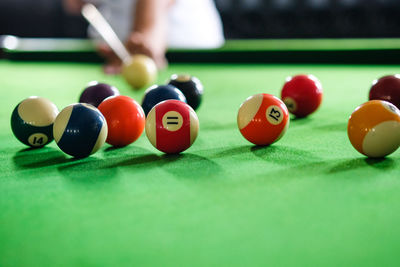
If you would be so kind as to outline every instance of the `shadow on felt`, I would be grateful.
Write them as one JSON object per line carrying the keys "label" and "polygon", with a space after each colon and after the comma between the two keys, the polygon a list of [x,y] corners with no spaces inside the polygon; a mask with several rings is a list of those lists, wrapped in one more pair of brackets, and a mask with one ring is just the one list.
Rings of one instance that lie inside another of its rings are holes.
{"label": "shadow on felt", "polygon": [[221,174],[223,170],[220,165],[219,165],[211,159],[194,154],[188,153],[180,153],[182,154],[167,155],[163,155],[159,162],[159,166],[163,169],[176,177],[182,178],[193,179],[198,179],[209,178],[217,176]]}
{"label": "shadow on felt", "polygon": [[70,158],[67,163],[62,165],[57,168],[60,174],[69,179],[73,181],[91,183],[105,181],[109,181],[110,179],[115,177],[117,173],[117,169],[105,168],[107,159],[101,159],[91,156],[87,158],[81,159]]}
{"label": "shadow on felt", "polygon": [[66,163],[68,160],[63,152],[50,147],[43,147],[41,148],[29,148],[23,149],[17,152],[12,158],[16,169],[32,169],[46,167]]}
{"label": "shadow on felt", "polygon": [[353,159],[342,161],[336,164],[328,170],[328,173],[333,174],[352,170],[357,169],[365,168],[369,168],[371,167],[375,169],[385,170],[389,170],[394,169],[396,164],[394,160],[390,158],[381,158],[377,159],[367,158],[357,158]]}

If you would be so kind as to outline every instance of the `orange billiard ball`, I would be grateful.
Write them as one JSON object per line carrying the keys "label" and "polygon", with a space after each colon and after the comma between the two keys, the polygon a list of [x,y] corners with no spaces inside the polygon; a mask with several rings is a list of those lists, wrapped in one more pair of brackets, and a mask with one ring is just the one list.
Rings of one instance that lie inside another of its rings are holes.
{"label": "orange billiard ball", "polygon": [[240,132],[247,140],[256,145],[269,145],[279,140],[285,133],[289,125],[289,113],[287,108],[283,102],[278,98],[269,94],[256,94],[246,99],[240,107],[237,117],[237,122]]}
{"label": "orange billiard ball", "polygon": [[196,112],[187,104],[178,100],[166,100],[154,106],[147,115],[145,128],[146,134],[149,140],[154,147],[163,152],[169,154],[176,154],[182,152],[190,147],[197,137],[199,129],[199,122]]}
{"label": "orange billiard ball", "polygon": [[400,111],[392,104],[386,101],[378,100],[372,100],[363,104],[356,108],[349,118],[347,131],[349,139],[354,148],[361,153],[369,157],[376,158],[384,157],[394,152],[400,145]]}
{"label": "orange billiard ball", "polygon": [[304,117],[316,111],[320,105],[322,101],[322,97],[323,93],[322,86],[320,82],[315,76],[311,75],[298,75],[287,78],[281,92],[281,98],[286,105],[289,111],[297,117]]}
{"label": "orange billiard ball", "polygon": [[127,96],[114,96],[107,98],[100,104],[98,108],[105,118],[108,126],[108,135],[106,141],[109,144],[118,147],[129,145],[138,139],[144,130],[145,122],[145,115],[143,110],[139,103],[138,103],[133,99]]}

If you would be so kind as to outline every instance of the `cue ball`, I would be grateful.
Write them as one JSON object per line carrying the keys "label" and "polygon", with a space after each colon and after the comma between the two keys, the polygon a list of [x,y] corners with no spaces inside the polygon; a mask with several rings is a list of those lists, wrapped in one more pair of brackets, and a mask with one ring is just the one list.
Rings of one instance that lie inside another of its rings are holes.
{"label": "cue ball", "polygon": [[189,105],[181,101],[175,100],[166,100],[156,105],[149,113],[146,119],[146,124],[145,128],[146,134],[151,144],[156,148],[164,153],[173,154],[179,153],[189,148],[193,143],[198,135],[199,127],[199,121],[196,113]]}
{"label": "cue ball", "polygon": [[195,110],[200,106],[202,99],[203,93],[204,91],[203,86],[199,79],[193,76],[187,75],[177,74],[173,74],[170,79],[168,83],[169,84],[174,86],[180,90],[185,96],[188,104]]}
{"label": "cue ball", "polygon": [[53,140],[53,124],[55,119],[59,112],[56,106],[52,102],[45,98],[33,96],[24,100],[17,105],[13,111],[11,118],[11,126],[13,133],[17,139],[26,145],[33,147],[42,147]]}
{"label": "cue ball", "polygon": [[145,124],[145,115],[141,106],[133,99],[127,96],[114,96],[106,99],[100,104],[98,108],[105,118],[108,126],[108,135],[106,141],[109,144],[118,147],[129,145],[138,139],[144,130]]}
{"label": "cue ball", "polygon": [[96,152],[105,142],[107,135],[107,124],[104,117],[97,108],[89,104],[81,103],[77,104],[72,104],[64,108],[57,116],[54,123],[53,130],[54,138],[59,148],[65,153],[77,158],[84,158]]}
{"label": "cue ball", "polygon": [[80,96],[79,101],[81,103],[85,103],[90,104],[96,107],[98,107],[101,102],[108,97],[120,94],[117,88],[108,84],[102,83],[100,83],[96,81],[91,81],[88,85],[83,91]]}
{"label": "cue ball", "polygon": [[154,85],[146,90],[142,101],[142,107],[146,115],[146,116],[155,105],[165,100],[172,99],[179,100],[186,103],[186,99],[182,92],[174,86],[170,85]]}
{"label": "cue ball", "polygon": [[391,75],[385,76],[373,81],[373,83],[370,89],[369,96],[369,100],[384,100],[389,102],[393,104],[400,109],[400,74]]}
{"label": "cue ball", "polygon": [[137,54],[132,56],[129,62],[124,64],[122,68],[122,75],[129,85],[134,89],[139,89],[144,87],[155,81],[157,77],[157,68],[155,62],[149,57],[141,54]]}
{"label": "cue ball", "polygon": [[317,110],[320,105],[322,101],[322,97],[323,93],[322,86],[320,82],[315,76],[311,75],[297,75],[290,77],[286,78],[286,81],[282,89],[281,94],[281,99],[286,105],[290,113],[294,114],[297,117],[304,117],[312,113]]}
{"label": "cue ball", "polygon": [[392,104],[388,102],[380,100],[372,100],[363,104],[356,108],[349,118],[347,131],[349,139],[354,148],[362,154],[368,157],[377,158],[384,157],[394,152],[400,146],[400,111]]}
{"label": "cue ball", "polygon": [[289,125],[289,115],[286,105],[278,98],[269,94],[256,94],[246,99],[241,105],[238,112],[237,119],[238,128],[243,136],[250,142],[256,145],[269,145],[279,140],[285,133]]}

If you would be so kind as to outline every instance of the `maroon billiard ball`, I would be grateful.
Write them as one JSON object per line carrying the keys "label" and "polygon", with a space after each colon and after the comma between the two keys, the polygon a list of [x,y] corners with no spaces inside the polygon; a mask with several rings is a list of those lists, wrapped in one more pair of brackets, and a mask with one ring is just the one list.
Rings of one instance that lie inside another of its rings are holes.
{"label": "maroon billiard ball", "polygon": [[178,100],[166,100],[154,106],[147,115],[145,127],[146,135],[153,146],[164,153],[171,154],[179,153],[189,148],[193,143],[198,135],[199,125],[198,117],[193,109],[187,104]]}
{"label": "maroon billiard ball", "polygon": [[312,113],[317,110],[320,105],[322,101],[322,97],[323,93],[322,86],[320,82],[315,76],[311,75],[295,75],[297,76],[288,77],[282,89],[281,94],[281,99],[286,105],[290,113],[294,114],[297,117],[304,117]]}
{"label": "maroon billiard ball", "polygon": [[394,75],[390,75],[384,76],[378,79],[374,80],[369,92],[369,100],[384,100],[389,102],[393,104],[398,108],[400,108],[400,74],[396,74]]}
{"label": "maroon billiard ball", "polygon": [[96,107],[98,107],[102,101],[108,97],[118,95],[120,95],[118,89],[113,86],[104,83],[100,83],[96,81],[91,81],[83,91],[80,96],[79,101],[79,103],[85,103],[90,104]]}

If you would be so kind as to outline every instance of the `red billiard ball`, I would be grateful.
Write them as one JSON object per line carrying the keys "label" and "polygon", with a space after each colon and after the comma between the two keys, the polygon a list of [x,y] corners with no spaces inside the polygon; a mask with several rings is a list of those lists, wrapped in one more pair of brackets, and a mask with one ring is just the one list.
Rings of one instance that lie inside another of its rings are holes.
{"label": "red billiard ball", "polygon": [[369,100],[384,100],[389,102],[393,104],[400,109],[400,74],[391,75],[385,76],[373,81],[373,83],[370,89],[369,96]]}
{"label": "red billiard ball", "polygon": [[247,140],[256,145],[269,145],[279,140],[285,133],[289,125],[289,113],[284,103],[278,98],[272,95],[266,94],[257,94],[246,99],[239,108],[237,119],[238,126],[241,133]]}
{"label": "red billiard ball", "polygon": [[100,104],[98,108],[105,118],[108,126],[108,134],[106,142],[114,146],[119,147],[125,146],[130,144],[137,140],[143,132],[145,124],[145,115],[143,110],[139,103],[138,103],[133,99],[127,96],[113,96],[106,99]]}
{"label": "red billiard ball", "polygon": [[178,100],[166,100],[154,106],[148,114],[146,120],[146,124],[145,129],[147,137],[153,146],[164,153],[173,154],[179,153],[189,148],[193,143],[198,135],[199,125],[198,117],[193,109],[187,104]]}
{"label": "red billiard ball", "polygon": [[347,128],[349,140],[355,149],[366,156],[375,158],[384,157],[395,151],[400,145],[400,111],[392,104],[386,101],[378,100],[371,100],[357,107],[351,115],[348,122],[348,128]]}
{"label": "red billiard ball", "polygon": [[298,75],[287,78],[281,92],[281,98],[286,105],[289,111],[297,117],[304,117],[312,113],[320,106],[322,99],[323,92],[321,83],[319,81],[315,76],[311,75]]}

